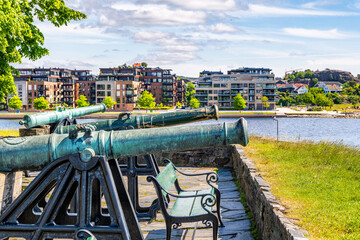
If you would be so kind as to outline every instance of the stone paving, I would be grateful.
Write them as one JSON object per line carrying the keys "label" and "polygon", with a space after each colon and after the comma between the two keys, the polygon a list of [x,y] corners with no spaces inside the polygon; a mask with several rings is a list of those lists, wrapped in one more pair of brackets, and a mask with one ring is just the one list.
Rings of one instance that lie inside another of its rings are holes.
{"label": "stone paving", "polygon": [[[219,169],[219,181],[218,186],[222,194],[221,207],[222,217],[225,227],[220,227],[219,230],[218,239],[237,239],[248,240],[253,239],[250,233],[250,222],[245,211],[243,206],[240,201],[240,196],[231,174],[231,169],[227,168]],[[176,230],[172,229],[172,239],[212,239],[212,228],[206,228],[200,221],[199,223],[191,223],[183,224],[182,228]],[[146,222],[139,222],[145,239],[165,239],[166,235],[166,227],[161,212],[158,212],[156,221]],[[193,189],[195,190],[208,188],[206,181],[204,176],[188,177],[179,175],[179,181],[183,189]],[[141,206],[149,206],[156,197],[155,190],[153,187],[152,183],[149,183],[143,178],[139,180],[141,185],[140,190]],[[213,168],[204,168],[182,167],[178,170],[188,173],[196,173],[212,171],[215,169]],[[196,230],[194,234],[194,227],[197,224]]]}
{"label": "stone paving", "polygon": [[[219,177],[218,188],[222,194],[221,205],[221,214],[225,227],[219,227],[218,239],[223,240],[234,239],[249,240],[253,239],[250,233],[250,221],[248,218],[244,208],[240,201],[239,193],[233,179],[230,168],[220,168],[218,173]],[[196,223],[185,223],[178,229],[173,229],[171,239],[175,240],[178,239],[184,240],[191,239],[198,239],[203,240],[208,239],[212,239],[212,228],[207,228],[200,222]],[[164,220],[160,211],[158,211],[156,220],[139,222],[145,239],[147,240],[158,239],[166,239],[166,229]],[[156,194],[152,183],[147,182],[145,177],[139,177],[139,183],[140,206],[150,206],[154,199],[156,199]],[[179,175],[179,180],[180,184],[183,189],[192,189],[196,190],[209,188],[204,176],[188,177]],[[215,168],[210,168],[180,167],[179,170],[186,173],[197,173],[213,171]],[[23,178],[23,187],[27,186],[33,177],[28,178]],[[175,187],[171,190],[175,193]],[[172,207],[173,201],[172,201],[169,206]],[[34,177],[38,173],[34,173]],[[196,226],[196,232],[194,230]]]}

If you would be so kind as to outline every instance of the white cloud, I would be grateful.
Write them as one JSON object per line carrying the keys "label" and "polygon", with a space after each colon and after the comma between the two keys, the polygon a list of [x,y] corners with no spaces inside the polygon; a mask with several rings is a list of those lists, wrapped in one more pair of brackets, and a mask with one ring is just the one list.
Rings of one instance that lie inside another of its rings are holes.
{"label": "white cloud", "polygon": [[124,23],[129,24],[136,26],[145,25],[162,25],[169,26],[191,24],[195,24],[204,23],[206,20],[206,13],[199,11],[190,11],[178,9],[172,9],[165,5],[147,4],[143,5],[127,4],[117,3],[112,5],[112,9],[116,10],[115,15],[103,15],[101,21],[111,26],[116,26],[124,24]]}
{"label": "white cloud", "polygon": [[220,32],[235,32],[240,30],[239,28],[233,25],[221,23],[217,23],[217,24],[209,26],[205,26],[201,25],[198,27],[198,30],[203,31]]}
{"label": "white cloud", "polygon": [[322,6],[333,5],[337,4],[340,2],[336,0],[320,0],[318,1],[314,1],[306,3],[302,5],[300,5],[304,8],[314,8]]}
{"label": "white cloud", "polygon": [[357,66],[357,68],[360,64],[360,59],[358,58],[346,58],[348,57],[341,58],[335,57],[337,58],[324,58],[313,60],[308,60],[307,63],[311,65],[325,67],[337,68],[340,66]]}
{"label": "white cloud", "polygon": [[359,13],[353,12],[336,11],[320,10],[287,8],[268,6],[256,4],[249,4],[249,9],[246,11],[238,11],[239,14],[232,16],[241,18],[242,17],[282,17],[287,16],[291,17],[306,16],[344,16],[359,15]]}
{"label": "white cloud", "polygon": [[323,30],[312,29],[296,28],[284,28],[283,30],[285,34],[291,35],[294,36],[310,38],[330,39],[344,39],[348,37],[347,35],[340,33],[339,33],[337,29]]}
{"label": "white cloud", "polygon": [[218,11],[225,10],[230,10],[236,7],[236,2],[233,0],[205,0],[207,1],[201,0],[189,0],[185,1],[173,0],[151,0],[152,2],[165,3],[174,5],[183,8],[187,9],[208,10],[214,10]]}

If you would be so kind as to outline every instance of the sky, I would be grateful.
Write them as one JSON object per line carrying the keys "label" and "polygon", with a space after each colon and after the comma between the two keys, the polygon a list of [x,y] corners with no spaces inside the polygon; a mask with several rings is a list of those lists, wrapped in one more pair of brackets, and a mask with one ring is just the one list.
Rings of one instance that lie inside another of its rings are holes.
{"label": "sky", "polygon": [[45,36],[45,47],[49,49],[50,55],[34,62],[24,59],[22,67],[62,67],[74,69],[90,69],[95,74],[99,74],[99,68],[115,67],[124,64],[132,64],[136,62],[147,62],[150,67],[170,68],[179,76],[197,77],[202,70],[223,71],[241,67],[260,67],[271,68],[277,77],[283,77],[286,71],[315,70],[322,70],[326,68],[349,71],[355,76],[360,73],[360,0],[317,0],[313,1],[257,0],[132,0],[70,0],[65,3],[70,7],[86,14],[88,19],[73,22],[59,28],[45,22],[36,23]]}

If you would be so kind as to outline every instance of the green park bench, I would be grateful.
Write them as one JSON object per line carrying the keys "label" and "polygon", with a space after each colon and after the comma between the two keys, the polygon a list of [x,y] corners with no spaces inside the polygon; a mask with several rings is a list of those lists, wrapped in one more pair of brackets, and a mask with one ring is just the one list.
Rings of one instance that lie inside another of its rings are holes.
{"label": "green park bench", "polygon": [[[221,220],[220,211],[220,191],[211,184],[218,182],[218,175],[214,172],[194,174],[187,174],[180,171],[173,165],[171,161],[166,159],[167,166],[155,177],[149,175],[146,181],[153,182],[159,200],[160,208],[164,217],[166,225],[166,239],[171,240],[171,228],[177,229],[182,223],[189,222],[196,222],[201,221],[210,228],[211,224],[213,228],[213,239],[217,239],[218,227],[220,222],[220,226],[224,226]],[[177,176],[177,172],[188,177],[195,176],[206,175],[206,180],[210,187],[211,188],[203,190],[187,191],[181,189]],[[170,198],[169,196],[176,198],[175,203],[169,212],[168,209]],[[169,193],[170,189],[174,184],[177,194]],[[216,204],[216,210],[213,210],[215,206]],[[217,212],[217,216],[213,214]]]}

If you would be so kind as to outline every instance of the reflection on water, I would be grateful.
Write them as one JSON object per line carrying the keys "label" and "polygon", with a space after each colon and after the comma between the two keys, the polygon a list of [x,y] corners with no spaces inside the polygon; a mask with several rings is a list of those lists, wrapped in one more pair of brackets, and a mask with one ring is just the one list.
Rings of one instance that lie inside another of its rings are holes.
{"label": "reflection on water", "polygon": [[[279,124],[279,134],[280,140],[311,140],[318,141],[323,140],[341,142],[348,145],[360,146],[360,119],[346,119],[324,118],[278,118]],[[276,138],[276,122],[271,118],[247,118],[248,127],[248,131],[250,135],[268,136]],[[17,120],[4,120],[0,119],[0,129],[18,129],[20,126]],[[184,124],[187,125],[196,125],[209,124],[219,122],[232,122],[238,120],[235,118],[222,118],[218,121],[214,120],[210,120],[199,122]],[[96,121],[96,119],[79,119],[78,122],[81,123]]]}

